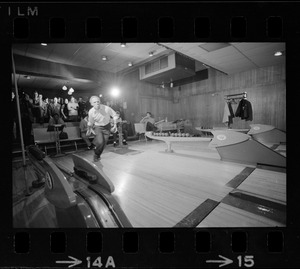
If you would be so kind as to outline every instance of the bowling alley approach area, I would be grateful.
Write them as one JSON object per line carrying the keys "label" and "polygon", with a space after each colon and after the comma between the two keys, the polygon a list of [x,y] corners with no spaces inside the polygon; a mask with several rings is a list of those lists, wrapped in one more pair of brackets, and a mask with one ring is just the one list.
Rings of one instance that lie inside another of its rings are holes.
{"label": "bowling alley approach area", "polygon": [[[60,113],[49,114],[49,122],[39,114],[33,114],[30,132],[15,117],[13,133],[15,137],[12,147],[12,211],[14,228],[202,228],[241,227],[287,227],[287,168],[285,47],[285,43],[129,43],[122,46],[118,43],[92,44],[14,44],[13,92],[21,100],[15,105],[22,123],[23,95],[32,98],[31,92],[37,91],[41,95],[39,103],[46,102],[43,98],[50,99],[50,109],[56,106],[58,97],[78,107],[80,102],[88,114],[86,121],[91,122],[91,112],[97,109],[89,105],[92,96],[99,98],[102,107],[119,113],[117,126],[114,130],[115,113],[111,115],[108,140],[100,157],[96,158],[100,142],[97,126],[92,126],[94,132],[90,133],[81,129],[86,115],[75,108],[78,113],[68,117],[59,115],[64,121],[49,129],[51,119]],[[282,52],[282,56],[273,56],[278,51]],[[85,141],[83,133],[88,135]],[[67,137],[60,135],[67,132]]]}

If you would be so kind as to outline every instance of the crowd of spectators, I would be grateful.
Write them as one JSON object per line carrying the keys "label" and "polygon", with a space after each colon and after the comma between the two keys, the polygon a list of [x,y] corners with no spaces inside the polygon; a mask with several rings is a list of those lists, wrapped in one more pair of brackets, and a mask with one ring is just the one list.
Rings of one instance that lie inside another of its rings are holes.
{"label": "crowd of spectators", "polygon": [[[32,124],[38,124],[51,123],[54,119],[57,116],[65,122],[78,122],[78,124],[86,117],[91,107],[88,96],[84,98],[79,95],[78,99],[74,96],[70,96],[69,98],[55,97],[51,99],[36,91],[31,95],[23,91],[19,91],[19,96],[20,112],[22,124],[23,138],[25,146],[29,145],[34,143],[33,139]],[[13,90],[12,92],[11,107],[12,111],[11,112],[13,121],[11,133],[14,141],[19,143],[21,140],[18,119],[16,96]],[[123,116],[123,110],[114,102],[107,102],[106,104],[114,109],[120,111]]]}
{"label": "crowd of spectators", "polygon": [[[20,92],[19,95],[20,112],[22,124],[23,137],[25,146],[32,144],[32,124],[35,123],[43,124],[44,123],[48,123],[53,117],[56,113],[65,122],[80,122],[84,115],[88,113],[89,109],[91,108],[90,104],[81,97],[78,97],[78,101],[74,96],[70,96],[70,98],[55,97],[52,99],[43,96],[43,94],[35,91],[31,97],[28,93]],[[13,137],[15,141],[20,141],[20,133],[18,119],[16,96],[13,90],[12,93],[11,105],[13,118],[12,131]]]}
{"label": "crowd of spectators", "polygon": [[32,99],[29,95],[29,101],[32,105],[32,112],[34,119],[34,123],[43,123],[48,122],[50,118],[56,113],[65,121],[69,121],[76,122],[81,120],[83,112],[89,111],[90,107],[89,103],[85,101],[82,97],[79,97],[78,100],[73,96],[69,97],[71,99],[59,97],[55,97],[52,99],[47,98],[43,98],[43,95],[35,91]]}

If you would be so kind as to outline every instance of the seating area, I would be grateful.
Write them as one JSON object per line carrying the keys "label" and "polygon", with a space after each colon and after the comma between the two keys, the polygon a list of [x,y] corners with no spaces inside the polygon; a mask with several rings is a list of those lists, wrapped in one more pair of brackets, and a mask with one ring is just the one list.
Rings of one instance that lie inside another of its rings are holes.
{"label": "seating area", "polygon": [[[34,142],[40,149],[44,151],[46,155],[49,155],[49,152],[56,149],[56,139],[55,135],[56,135],[54,131],[47,131],[48,127],[48,123],[41,124],[37,123],[33,125],[33,130]],[[79,122],[65,122],[66,127],[62,130],[68,134],[68,139],[60,139],[60,147],[71,152],[76,152],[80,148],[86,148],[86,144],[80,135]],[[133,136],[129,137],[128,136],[128,140],[136,140],[136,137],[133,133]],[[111,133],[108,143],[112,143],[113,137]],[[91,142],[94,136],[89,136]]]}
{"label": "seating area", "polygon": [[[56,135],[54,131],[47,131],[48,127],[34,127],[33,130],[34,139],[34,143],[37,145],[48,155],[48,150],[56,148],[55,141],[56,143]],[[79,144],[83,144],[85,143],[81,137],[80,135],[80,131],[79,126],[72,126],[69,122],[64,129],[64,130],[68,135],[68,139],[60,139],[60,147],[64,148],[65,147],[73,147],[73,150],[77,151],[78,149]],[[93,137],[94,136],[89,137],[92,139]]]}

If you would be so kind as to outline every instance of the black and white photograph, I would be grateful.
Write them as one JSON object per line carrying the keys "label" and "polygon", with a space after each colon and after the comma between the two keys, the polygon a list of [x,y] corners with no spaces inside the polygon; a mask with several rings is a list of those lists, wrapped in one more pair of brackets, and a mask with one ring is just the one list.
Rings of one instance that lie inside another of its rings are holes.
{"label": "black and white photograph", "polygon": [[13,228],[227,228],[286,227],[287,196],[286,185],[286,46],[285,42],[187,43],[150,43],[13,43],[12,48],[11,130],[12,144],[12,200]]}

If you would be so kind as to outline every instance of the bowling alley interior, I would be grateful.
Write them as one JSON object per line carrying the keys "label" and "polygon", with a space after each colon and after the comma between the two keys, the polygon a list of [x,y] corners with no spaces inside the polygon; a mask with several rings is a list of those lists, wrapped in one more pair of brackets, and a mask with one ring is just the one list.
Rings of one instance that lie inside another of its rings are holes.
{"label": "bowling alley interior", "polygon": [[[11,104],[12,196],[12,219],[14,228],[163,228],[287,227],[286,118],[286,44],[273,42],[255,43],[194,43],[17,43],[12,45],[11,82],[12,87]],[[86,132],[83,126],[89,119],[89,112],[92,107],[90,100],[91,96],[98,96],[102,107],[109,107],[119,115],[117,129],[112,129],[99,161],[94,161],[97,134]]]}

